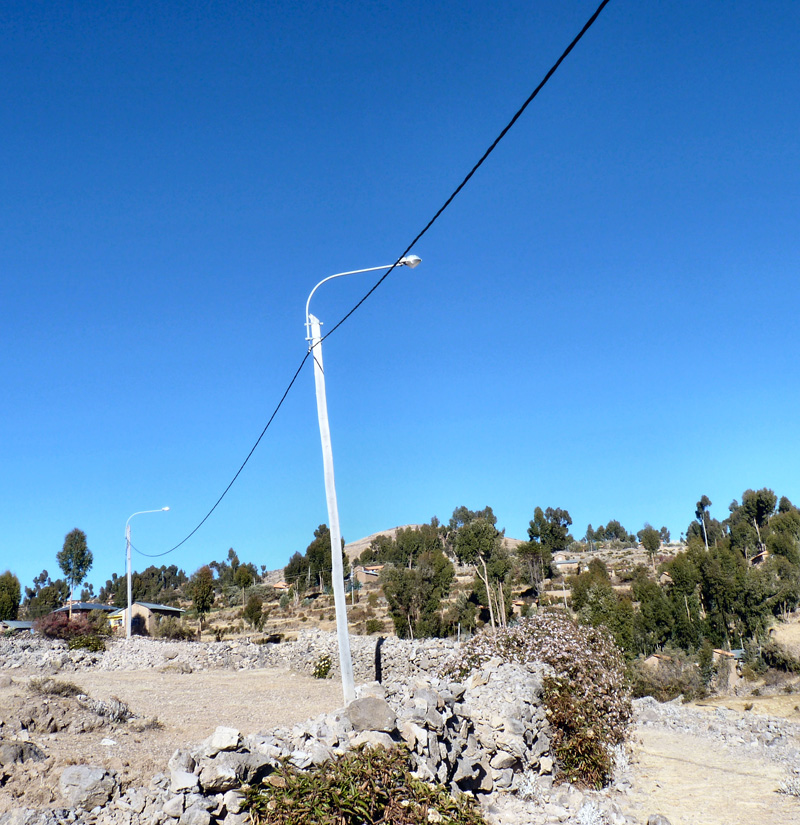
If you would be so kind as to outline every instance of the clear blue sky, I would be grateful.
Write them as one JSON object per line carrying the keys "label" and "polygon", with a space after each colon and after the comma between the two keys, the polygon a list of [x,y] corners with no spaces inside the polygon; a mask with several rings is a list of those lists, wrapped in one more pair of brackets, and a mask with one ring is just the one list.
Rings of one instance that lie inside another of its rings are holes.
{"label": "clear blue sky", "polygon": [[[305,353],[303,308],[312,286],[331,273],[393,262],[473,165],[595,9],[593,2],[298,2],[116,3],[7,0],[0,9],[0,337],[0,569],[11,568],[26,586],[43,569],[60,576],[55,558],[69,529],[83,528],[96,561],[88,579],[97,587],[124,567],[124,522],[133,511],[170,506],[169,514],[139,516],[132,522],[135,547],[156,554],[181,540],[207,512],[243,461]],[[536,505],[568,508],[576,535],[615,517],[634,532],[647,520],[679,537],[703,493],[720,519],[746,488],[767,486],[800,502],[798,275],[800,244],[800,3],[613,0],[589,33],[460,196],[416,247],[422,266],[397,271],[324,346],[342,531],[348,541],[394,525],[448,518],[455,506],[493,507],[508,536],[523,538]],[[326,515],[311,366],[308,362],[272,427],[220,507],[187,544],[155,563],[175,563],[189,573],[233,547],[242,559],[277,569],[306,545]],[[326,284],[311,307],[330,329],[376,277],[362,274]]]}

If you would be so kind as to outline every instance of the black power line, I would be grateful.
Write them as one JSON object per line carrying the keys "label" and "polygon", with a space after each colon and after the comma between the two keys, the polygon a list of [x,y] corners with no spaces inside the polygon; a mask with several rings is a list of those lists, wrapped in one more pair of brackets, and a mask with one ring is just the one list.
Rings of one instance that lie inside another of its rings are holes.
{"label": "black power line", "polygon": [[[603,0],[575,37],[548,71],[540,82],[481,157],[429,221],[400,255],[396,261],[372,286],[363,296],[314,346],[320,344],[340,328],[367,300],[399,265],[401,260],[407,255],[418,241],[425,235],[458,195],[514,125],[558,69],[562,63],[594,23],[610,0]],[[199,523],[184,539],[169,550],[158,554],[148,554],[137,551],[140,555],[154,558],[166,555],[177,549],[196,533],[215,510],[237,479],[270,426],[295,382],[311,351],[310,349],[304,356],[271,416],[252,448],[232,479],[213,506]]]}

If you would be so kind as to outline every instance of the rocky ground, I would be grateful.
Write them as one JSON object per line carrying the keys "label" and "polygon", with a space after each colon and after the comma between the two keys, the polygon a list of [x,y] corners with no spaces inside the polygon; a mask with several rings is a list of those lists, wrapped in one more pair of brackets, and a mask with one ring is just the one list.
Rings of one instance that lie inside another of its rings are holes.
{"label": "rocky ground", "polygon": [[[0,672],[0,822],[4,825],[53,825],[57,822],[95,823],[99,825],[144,822],[145,797],[135,789],[152,787],[152,777],[169,773],[168,763],[174,752],[205,740],[220,726],[238,730],[243,736],[289,727],[319,713],[334,711],[341,703],[341,687],[337,680],[319,680],[276,668],[242,669],[242,659],[228,660],[227,666],[199,667],[196,647],[192,667],[187,666],[179,646],[168,667],[141,666],[137,670],[102,669],[88,660],[76,671],[67,663],[33,667],[30,661]],[[800,787],[800,725],[774,714],[780,705],[753,702],[750,710],[657,703],[650,699],[636,701],[636,723],[628,756],[622,755],[614,786],[596,794],[565,785],[553,787],[548,777],[537,777],[517,795],[493,794],[484,799],[488,819],[499,825],[549,825],[563,822],[578,825],[626,825],[669,822],[673,825],[752,825],[756,823],[800,823],[800,797],[778,791]],[[62,779],[67,768],[89,764],[107,771],[117,785],[117,801],[95,812],[68,808]],[[81,690],[75,696],[56,696],[31,689],[31,679],[47,678],[48,672],[59,682],[72,682]],[[785,697],[786,712],[794,712],[793,697]],[[152,823],[166,821],[157,815]]]}

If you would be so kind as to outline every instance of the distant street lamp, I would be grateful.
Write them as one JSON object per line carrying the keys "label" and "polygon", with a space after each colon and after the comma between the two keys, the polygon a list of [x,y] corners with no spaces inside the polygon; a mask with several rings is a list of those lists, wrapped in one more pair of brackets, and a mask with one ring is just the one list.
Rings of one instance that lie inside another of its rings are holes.
{"label": "distant street lamp", "polygon": [[[349,704],[355,697],[353,670],[349,639],[341,553],[341,533],[335,487],[331,439],[328,418],[321,341],[321,321],[309,313],[310,301],[317,289],[324,283],[335,278],[390,268],[392,264],[334,274],[320,281],[310,293],[306,305],[306,339],[309,343],[309,350],[313,358],[317,408],[322,447],[325,485],[331,544],[332,578],[338,641],[340,667],[345,705]],[[412,255],[399,260],[398,264],[414,268],[422,261],[419,257]]]}
{"label": "distant street lamp", "polygon": [[127,581],[127,603],[128,607],[127,614],[127,630],[126,635],[129,640],[132,634],[132,590],[131,567],[131,535],[130,522],[133,517],[142,514],[148,513],[165,512],[171,509],[167,506],[156,510],[139,511],[134,513],[127,519],[125,532],[126,538]]}

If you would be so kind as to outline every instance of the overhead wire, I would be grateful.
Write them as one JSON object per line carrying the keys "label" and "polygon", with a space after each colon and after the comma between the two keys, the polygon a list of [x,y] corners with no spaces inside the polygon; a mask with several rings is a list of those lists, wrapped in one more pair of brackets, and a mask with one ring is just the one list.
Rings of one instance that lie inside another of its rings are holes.
{"label": "overhead wire", "polygon": [[310,354],[309,349],[301,361],[279,401],[262,431],[237,471],[225,489],[211,508],[203,518],[185,538],[168,550],[161,553],[151,554],[136,550],[137,554],[150,558],[156,558],[164,556],[176,550],[189,540],[200,528],[215,510],[237,479],[246,465],[266,433],[284,402]]}
{"label": "overhead wire", "polygon": [[200,528],[216,509],[235,482],[248,462],[272,423],[313,349],[333,334],[364,304],[400,264],[402,260],[422,237],[426,234],[464,188],[552,77],[566,58],[595,22],[610,0],[603,0],[574,38],[547,72],[539,83],[476,163],[423,228],[414,238],[396,260],[349,311],[323,336],[306,352],[281,398],[258,438],[228,485],[211,508],[193,530],[177,544],[168,550],[157,554],[149,554],[136,550],[140,555],[152,558],[162,557],[176,550],[188,541]]}

